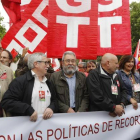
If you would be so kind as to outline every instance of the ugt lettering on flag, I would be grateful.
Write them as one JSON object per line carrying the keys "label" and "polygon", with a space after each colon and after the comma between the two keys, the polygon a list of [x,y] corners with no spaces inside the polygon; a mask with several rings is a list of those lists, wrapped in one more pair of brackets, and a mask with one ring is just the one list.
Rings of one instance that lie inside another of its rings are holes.
{"label": "ugt lettering on flag", "polygon": [[62,57],[63,52],[70,50],[75,52],[77,56],[77,58],[88,59],[95,59],[97,55],[97,30],[98,4],[98,0],[50,0],[49,3],[48,25],[47,46],[48,53],[48,57],[58,57],[56,58]]}

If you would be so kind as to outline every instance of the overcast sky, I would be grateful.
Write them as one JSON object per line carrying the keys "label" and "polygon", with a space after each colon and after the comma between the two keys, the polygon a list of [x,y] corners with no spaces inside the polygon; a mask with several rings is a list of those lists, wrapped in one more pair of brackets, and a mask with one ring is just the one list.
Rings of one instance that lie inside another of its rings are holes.
{"label": "overcast sky", "polygon": [[[7,14],[3,8],[1,4],[1,0],[0,1],[0,13],[2,17],[3,15],[4,19],[2,23],[2,25],[3,23],[8,31],[9,28],[9,18]],[[129,4],[130,3],[134,1],[140,2],[140,0],[129,0]]]}

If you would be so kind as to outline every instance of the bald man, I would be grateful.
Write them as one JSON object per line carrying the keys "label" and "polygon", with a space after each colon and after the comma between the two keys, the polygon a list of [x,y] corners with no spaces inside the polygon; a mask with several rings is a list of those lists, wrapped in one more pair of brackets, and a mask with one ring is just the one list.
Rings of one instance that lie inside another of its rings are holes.
{"label": "bald man", "polygon": [[100,66],[96,69],[91,71],[87,79],[88,90],[90,97],[90,111],[108,111],[110,115],[114,117],[117,116],[121,116],[125,113],[124,108],[124,107],[126,103],[126,89],[122,81],[118,76],[116,73],[116,71],[118,67],[118,60],[116,56],[110,53],[107,53],[102,57]]}

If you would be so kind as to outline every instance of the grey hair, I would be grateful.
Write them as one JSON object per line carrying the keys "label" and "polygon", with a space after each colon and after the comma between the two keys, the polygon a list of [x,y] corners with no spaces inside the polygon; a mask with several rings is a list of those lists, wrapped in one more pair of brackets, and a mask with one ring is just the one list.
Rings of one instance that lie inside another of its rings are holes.
{"label": "grey hair", "polygon": [[64,57],[67,55],[73,55],[76,59],[76,56],[74,52],[70,51],[66,51],[66,53],[65,51],[62,57],[62,61],[64,61]]}
{"label": "grey hair", "polygon": [[43,57],[45,57],[47,56],[43,53],[34,53],[30,55],[28,59],[28,63],[26,64],[28,64],[28,68],[31,69],[35,68],[34,67],[34,62],[41,61]]}
{"label": "grey hair", "polygon": [[78,64],[78,65],[82,64],[83,66],[83,68],[87,68],[87,63],[85,62],[81,62],[79,63]]}

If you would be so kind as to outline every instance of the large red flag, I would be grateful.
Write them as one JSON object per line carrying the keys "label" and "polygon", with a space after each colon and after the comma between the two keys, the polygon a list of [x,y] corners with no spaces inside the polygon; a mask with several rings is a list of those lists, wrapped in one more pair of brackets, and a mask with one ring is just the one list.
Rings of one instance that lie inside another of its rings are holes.
{"label": "large red flag", "polygon": [[22,20],[19,22],[13,25],[7,33],[2,40],[2,44],[3,48],[7,49],[7,50],[11,51],[14,49],[18,52],[20,52],[21,53],[23,48],[26,47],[30,48],[29,49],[28,53],[41,52],[47,52],[46,39],[48,25],[47,22],[48,4],[48,0],[32,0],[22,16]]}
{"label": "large red flag", "polygon": [[129,4],[129,0],[98,0],[98,51],[97,51],[99,56],[104,54],[105,53],[112,53],[116,55],[132,54],[131,53],[131,33],[130,19]]}
{"label": "large red flag", "polygon": [[[129,1],[125,0],[77,0],[49,0],[49,14],[48,11],[48,0],[32,0],[32,1],[23,14],[22,21],[14,25],[7,33],[2,41],[2,46],[10,51],[14,48],[19,52],[23,47],[29,47],[29,52],[31,53],[40,51],[41,52],[48,52],[49,57],[62,57],[63,52],[68,50],[75,51],[77,58],[86,59],[92,59],[96,58],[96,55],[102,55],[107,52],[113,53],[117,55],[131,54],[131,45],[130,24],[129,5]],[[97,18],[98,20],[98,28],[97,28]],[[98,39],[98,45],[96,44]],[[1,0],[4,1],[9,1],[7,0]],[[48,35],[48,40],[46,39]]]}
{"label": "large red flag", "polygon": [[70,50],[76,53],[77,58],[80,59],[96,59],[97,55],[97,34],[98,28],[97,24],[98,18],[98,0],[81,0],[77,1],[69,0],[50,0],[49,3],[48,24],[47,47],[48,53],[47,53],[49,57],[54,57],[61,58],[63,53]]}
{"label": "large red flag", "polygon": [[20,9],[21,0],[1,0],[3,6],[9,16],[10,19],[10,23],[14,24],[15,23],[16,23],[21,20],[21,16]]}

